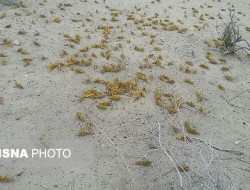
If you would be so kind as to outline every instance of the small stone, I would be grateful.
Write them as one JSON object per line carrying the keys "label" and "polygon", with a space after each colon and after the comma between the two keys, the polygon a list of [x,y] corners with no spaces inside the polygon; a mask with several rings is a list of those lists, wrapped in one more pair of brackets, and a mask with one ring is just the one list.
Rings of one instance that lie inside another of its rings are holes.
{"label": "small stone", "polygon": [[8,6],[13,5],[14,5],[18,3],[18,0],[0,0],[0,4],[1,3],[5,5],[10,5]]}
{"label": "small stone", "polygon": [[15,45],[19,46],[20,45],[18,40],[14,40],[16,41],[13,41],[13,45]]}
{"label": "small stone", "polygon": [[235,145],[238,145],[241,141],[242,140],[237,140],[236,142],[235,140]]}
{"label": "small stone", "polygon": [[0,11],[0,19],[2,19],[6,16],[6,12],[4,11]]}
{"label": "small stone", "polygon": [[52,184],[53,187],[56,188],[59,186],[56,184]]}

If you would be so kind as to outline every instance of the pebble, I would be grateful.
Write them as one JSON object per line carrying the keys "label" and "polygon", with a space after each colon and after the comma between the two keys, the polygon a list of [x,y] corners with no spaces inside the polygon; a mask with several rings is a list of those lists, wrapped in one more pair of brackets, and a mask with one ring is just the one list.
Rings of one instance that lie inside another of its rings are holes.
{"label": "pebble", "polygon": [[15,45],[19,46],[20,45],[18,40],[15,40],[15,42],[14,40],[12,44]]}
{"label": "pebble", "polygon": [[6,16],[6,12],[4,11],[0,11],[0,19],[2,19]]}
{"label": "pebble", "polygon": [[8,6],[13,5],[18,3],[18,0],[0,0],[0,3],[6,5],[10,5]]}
{"label": "pebble", "polygon": [[56,188],[59,186],[56,184],[52,184],[53,187]]}

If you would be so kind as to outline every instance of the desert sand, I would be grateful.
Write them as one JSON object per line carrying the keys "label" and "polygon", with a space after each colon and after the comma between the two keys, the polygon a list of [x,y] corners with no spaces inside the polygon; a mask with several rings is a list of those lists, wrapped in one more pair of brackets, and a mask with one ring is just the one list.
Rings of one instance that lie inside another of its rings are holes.
{"label": "desert sand", "polygon": [[114,189],[121,190],[194,189],[249,190],[250,166],[250,59],[246,52],[240,50],[235,54],[223,54],[220,48],[222,43],[220,39],[224,27],[229,20],[229,8],[233,9],[240,33],[245,39],[250,41],[250,33],[247,29],[250,25],[249,2],[244,0],[231,1],[203,0],[178,0],[166,1],[162,0],[114,1],[46,0],[24,0],[17,5],[0,3],[0,9],[2,16],[0,20],[0,143],[0,148],[41,149],[69,148],[72,153],[70,159],[25,159],[16,158],[8,159],[0,158],[0,190],[20,190],[24,189],[41,190],[57,189],[68,190],[109,190]]}

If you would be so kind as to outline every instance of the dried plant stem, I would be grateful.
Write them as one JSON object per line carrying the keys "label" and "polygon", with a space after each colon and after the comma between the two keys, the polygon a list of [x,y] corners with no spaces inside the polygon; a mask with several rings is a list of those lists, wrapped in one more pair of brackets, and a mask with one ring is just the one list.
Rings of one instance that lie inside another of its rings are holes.
{"label": "dried plant stem", "polygon": [[176,170],[179,177],[180,185],[181,188],[186,189],[183,186],[183,181],[182,176],[180,172],[177,167],[177,165],[173,158],[171,154],[168,150],[166,150],[162,143],[161,138],[161,126],[158,120],[157,119],[158,129],[158,142],[160,147],[168,157],[172,163],[175,169]]}
{"label": "dried plant stem", "polygon": [[131,186],[133,190],[135,190],[135,180],[132,175],[130,170],[122,153],[120,150],[115,144],[109,137],[97,124],[93,122],[93,123],[97,129],[101,131],[102,135],[103,133],[104,135],[107,139],[115,148],[118,152],[128,172],[130,177],[133,184]]}

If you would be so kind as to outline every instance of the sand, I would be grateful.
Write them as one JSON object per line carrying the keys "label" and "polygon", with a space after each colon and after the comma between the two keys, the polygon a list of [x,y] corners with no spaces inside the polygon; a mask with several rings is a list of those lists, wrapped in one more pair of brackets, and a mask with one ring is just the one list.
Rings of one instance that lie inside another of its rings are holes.
{"label": "sand", "polygon": [[[0,174],[12,177],[10,182],[0,183],[0,189],[9,190],[30,189],[34,190],[51,189],[87,189],[91,190],[104,189],[138,189],[179,189],[180,180],[173,164],[164,150],[170,153],[176,161],[188,165],[189,171],[180,173],[183,177],[183,185],[188,189],[206,189],[205,182],[211,187],[220,184],[222,189],[249,189],[250,138],[250,60],[245,52],[240,51],[232,55],[223,55],[219,48],[215,46],[212,39],[217,39],[229,17],[227,7],[234,6],[241,34],[244,38],[250,40],[250,33],[244,28],[249,26],[250,16],[248,12],[250,5],[246,0],[230,1],[213,1],[209,0],[199,1],[154,1],[146,0],[130,1],[126,0],[104,1],[56,0],[40,1],[23,0],[21,6],[0,4],[0,9],[6,16],[0,20],[0,53],[2,53],[0,68],[0,103],[1,148],[22,148],[26,149],[39,148],[70,148],[73,154],[69,160],[57,159],[1,159]],[[138,86],[121,95],[121,100],[111,102],[105,111],[97,108],[102,101],[110,99],[106,86],[107,82],[113,83],[115,79],[132,82]],[[199,134],[187,133],[193,142],[177,140],[181,132],[175,133],[171,125],[175,123],[181,128],[188,119]],[[86,98],[79,102],[80,97],[87,89],[96,89],[106,97],[99,99]],[[113,72],[103,72],[103,65],[117,64],[121,71]],[[85,60],[82,65],[67,66],[67,60],[73,57],[78,60]],[[155,94],[157,90],[166,95],[161,97],[162,107],[157,105]],[[180,30],[165,28],[161,23],[173,22]],[[169,113],[168,108],[179,101],[177,113]],[[135,163],[142,159],[151,161],[150,166],[141,166]],[[206,57],[209,50],[218,64],[211,64]],[[79,111],[87,119],[83,123],[76,116]],[[175,81],[170,83],[165,77],[165,82],[159,79],[164,74]],[[88,131],[89,135],[79,137],[79,130]],[[48,66],[52,63],[58,64],[54,70],[49,71]],[[197,91],[202,93],[203,99],[199,102],[196,96]],[[83,66],[87,59],[92,59],[92,66]],[[7,46],[2,43],[7,38],[13,46]],[[208,182],[208,171],[216,182]],[[208,164],[213,154],[211,165],[206,167],[202,155]],[[191,79],[194,84],[184,83],[185,78]],[[101,26],[114,26],[109,30],[103,30]],[[192,101],[197,107],[188,106],[187,101]],[[173,93],[174,99],[167,98],[168,93]],[[226,79],[225,74],[233,77],[232,81]],[[106,31],[107,43],[102,43]],[[218,89],[219,83],[224,86],[225,90]],[[231,178],[224,174],[225,166],[227,170]],[[205,39],[211,43],[211,47],[204,43]],[[208,69],[202,68],[199,64],[206,64]],[[61,22],[55,23],[54,18],[60,18]],[[95,79],[103,80],[103,84],[97,83]],[[230,70],[222,71],[223,65]],[[210,141],[215,148],[207,146]],[[63,36],[68,33],[72,39]],[[18,88],[17,83],[21,84],[23,89]],[[88,45],[89,49],[83,52]],[[204,112],[199,111],[201,106]]]}

